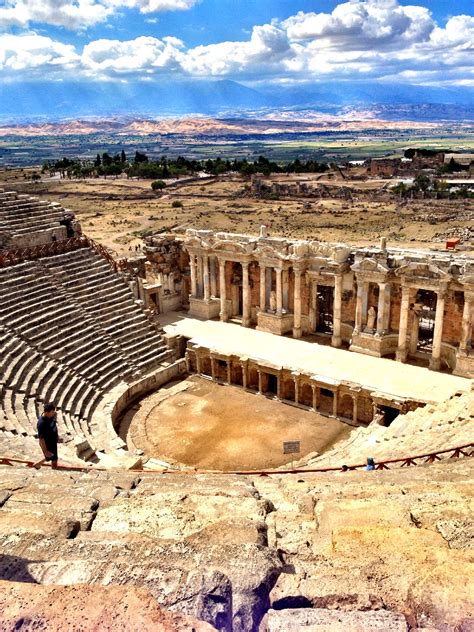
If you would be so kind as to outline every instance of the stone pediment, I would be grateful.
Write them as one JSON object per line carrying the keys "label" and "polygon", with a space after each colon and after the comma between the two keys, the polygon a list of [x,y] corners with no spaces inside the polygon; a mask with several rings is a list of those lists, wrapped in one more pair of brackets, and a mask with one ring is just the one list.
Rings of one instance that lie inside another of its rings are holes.
{"label": "stone pediment", "polygon": [[275,259],[282,260],[286,258],[286,246],[284,247],[283,252],[279,251],[278,249],[273,246],[260,244],[255,250],[254,253],[257,257],[261,257],[263,259]]}
{"label": "stone pediment", "polygon": [[390,271],[389,267],[384,263],[371,258],[364,258],[352,265],[351,268],[354,272],[365,273],[375,273],[380,274],[387,275]]}
{"label": "stone pediment", "polygon": [[396,275],[408,279],[422,279],[427,280],[448,282],[452,276],[437,266],[433,264],[421,262],[409,262],[396,270]]}
{"label": "stone pediment", "polygon": [[220,253],[243,254],[251,254],[254,250],[254,244],[247,242],[241,242],[230,240],[219,240],[214,243],[212,247],[215,252]]}

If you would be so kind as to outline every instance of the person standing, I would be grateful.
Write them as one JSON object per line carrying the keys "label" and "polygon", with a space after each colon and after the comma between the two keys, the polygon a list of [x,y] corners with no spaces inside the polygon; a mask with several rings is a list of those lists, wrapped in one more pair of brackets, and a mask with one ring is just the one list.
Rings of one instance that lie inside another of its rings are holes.
{"label": "person standing", "polygon": [[58,435],[56,415],[56,406],[52,403],[48,403],[44,405],[43,413],[39,416],[37,424],[37,431],[40,446],[45,457],[32,466],[38,468],[47,461],[51,461],[52,468],[56,468],[58,463]]}

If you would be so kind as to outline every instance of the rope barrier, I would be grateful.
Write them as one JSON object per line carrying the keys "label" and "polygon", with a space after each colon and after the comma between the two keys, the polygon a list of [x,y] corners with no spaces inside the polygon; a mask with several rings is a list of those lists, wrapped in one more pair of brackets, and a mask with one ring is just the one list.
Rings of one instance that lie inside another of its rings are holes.
{"label": "rope barrier", "polygon": [[[182,474],[194,475],[198,474],[219,475],[262,476],[289,474],[301,474],[335,472],[345,471],[342,466],[337,466],[322,468],[298,468],[281,470],[247,470],[243,471],[191,470],[173,470],[169,469],[159,470],[147,470],[139,469],[121,470],[117,468],[84,467],[69,465],[58,465],[55,469],[63,471],[93,472],[98,471],[112,472],[117,471],[123,471],[138,472],[142,474]],[[375,465],[375,470],[390,470],[389,464],[401,463],[401,467],[410,467],[442,460],[440,455],[452,453],[449,458],[474,457],[474,442],[464,445],[430,453],[381,461]],[[0,456],[0,465],[6,465],[23,464],[32,469],[35,461],[21,459],[4,456]],[[346,465],[347,471],[352,471],[366,468],[366,463],[353,465]],[[416,460],[422,460],[422,463],[417,463]]]}

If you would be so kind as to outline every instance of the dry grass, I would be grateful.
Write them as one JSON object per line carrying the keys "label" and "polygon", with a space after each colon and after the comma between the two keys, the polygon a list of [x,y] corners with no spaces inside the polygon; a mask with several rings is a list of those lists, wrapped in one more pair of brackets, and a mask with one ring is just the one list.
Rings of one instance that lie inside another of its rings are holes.
{"label": "dry grass", "polygon": [[[462,219],[466,213],[474,213],[474,201],[418,200],[400,205],[396,200],[381,202],[370,201],[369,189],[374,187],[374,182],[366,183],[366,190],[358,200],[325,199],[321,200],[265,200],[252,198],[244,193],[246,182],[237,178],[210,183],[198,183],[167,190],[161,197],[152,193],[149,181],[131,181],[124,179],[97,179],[85,181],[55,180],[34,184],[25,181],[22,174],[15,178],[12,172],[0,174],[0,187],[21,190],[62,204],[76,213],[85,233],[108,247],[118,256],[126,255],[140,243],[145,232],[168,231],[174,229],[183,230],[189,227],[257,234],[260,224],[268,224],[271,234],[295,238],[308,238],[364,245],[377,243],[381,236],[386,236],[392,245],[417,246],[442,248],[445,244],[432,242],[434,234],[448,231],[455,226],[463,227],[472,225],[472,220]],[[445,222],[444,213],[464,213]],[[438,215],[437,223],[428,223],[426,214]],[[182,207],[174,208],[171,203],[177,200],[182,201]],[[361,190],[364,185],[360,183],[349,183]]]}

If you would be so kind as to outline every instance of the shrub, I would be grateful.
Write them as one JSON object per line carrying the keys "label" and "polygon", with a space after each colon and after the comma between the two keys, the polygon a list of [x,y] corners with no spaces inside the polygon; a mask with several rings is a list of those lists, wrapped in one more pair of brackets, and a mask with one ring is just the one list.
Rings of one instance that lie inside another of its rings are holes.
{"label": "shrub", "polygon": [[174,200],[172,203],[172,208],[181,208],[183,207],[183,203],[182,202],[178,200]]}
{"label": "shrub", "polygon": [[151,187],[153,191],[158,191],[163,189],[166,187],[166,183],[162,180],[156,180],[151,183]]}

